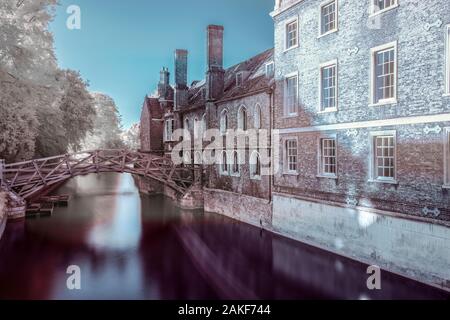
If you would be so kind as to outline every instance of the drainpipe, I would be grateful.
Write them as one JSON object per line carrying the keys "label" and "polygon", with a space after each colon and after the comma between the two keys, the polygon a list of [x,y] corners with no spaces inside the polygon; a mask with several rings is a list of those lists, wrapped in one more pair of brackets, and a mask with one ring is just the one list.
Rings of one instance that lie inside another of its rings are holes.
{"label": "drainpipe", "polygon": [[269,115],[270,119],[269,123],[270,129],[269,127],[270,132],[269,137],[269,143],[271,155],[270,157],[271,159],[271,171],[269,177],[269,200],[271,204],[272,202],[273,196],[272,194],[274,182],[273,172],[274,166],[274,160],[273,141],[273,137],[272,133],[275,126],[274,119],[274,115],[275,93],[275,87],[276,85],[274,81],[270,84],[269,94],[270,96],[270,110]]}

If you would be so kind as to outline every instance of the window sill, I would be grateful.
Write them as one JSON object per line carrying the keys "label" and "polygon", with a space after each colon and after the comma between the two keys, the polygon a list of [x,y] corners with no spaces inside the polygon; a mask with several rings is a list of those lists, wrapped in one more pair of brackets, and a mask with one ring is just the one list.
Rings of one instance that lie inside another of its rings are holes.
{"label": "window sill", "polygon": [[289,48],[285,48],[283,52],[284,53],[286,53],[295,49],[299,47],[298,43],[297,45],[293,46]]}
{"label": "window sill", "polygon": [[397,99],[390,99],[388,100],[381,100],[378,102],[377,103],[373,103],[369,104],[369,107],[377,107],[381,106],[394,105],[398,104],[398,103]]}
{"label": "window sill", "polygon": [[339,110],[336,108],[328,108],[330,109],[325,109],[317,112],[318,114],[322,114],[333,113],[337,112]]}
{"label": "window sill", "polygon": [[450,191],[450,184],[448,185],[444,185],[443,184],[442,189],[449,189]]}
{"label": "window sill", "polygon": [[325,32],[327,33],[319,34],[317,38],[318,39],[319,39],[331,34],[338,32],[338,29],[337,28],[332,30]]}
{"label": "window sill", "polygon": [[382,10],[375,12],[371,13],[369,16],[369,18],[372,18],[377,16],[394,9],[400,6],[399,5],[398,3],[394,5]]}
{"label": "window sill", "polygon": [[444,92],[443,97],[450,97],[450,93],[445,93]]}
{"label": "window sill", "polygon": [[240,173],[234,173],[233,175],[233,173],[229,175],[232,177],[241,177]]}
{"label": "window sill", "polygon": [[256,180],[261,181],[261,179],[262,181],[261,176],[251,176],[250,179],[252,180]]}
{"label": "window sill", "polygon": [[287,171],[283,172],[283,175],[296,176],[300,175],[299,174],[298,172],[290,171]]}
{"label": "window sill", "polygon": [[320,174],[315,177],[319,178],[330,179],[337,180],[337,176],[335,175],[328,175]]}
{"label": "window sill", "polygon": [[281,118],[285,119],[288,119],[298,117],[298,113],[296,113],[294,114],[285,115]]}
{"label": "window sill", "polygon": [[399,184],[397,180],[393,179],[391,180],[377,179],[371,179],[367,181],[373,183],[389,184],[393,185],[397,185]]}

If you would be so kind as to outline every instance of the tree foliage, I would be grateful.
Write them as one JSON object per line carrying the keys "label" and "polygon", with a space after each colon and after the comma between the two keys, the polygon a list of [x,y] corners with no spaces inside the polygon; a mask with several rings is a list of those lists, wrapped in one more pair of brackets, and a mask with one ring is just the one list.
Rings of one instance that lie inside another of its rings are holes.
{"label": "tree foliage", "polygon": [[88,86],[79,73],[71,70],[59,70],[54,52],[53,36],[48,30],[48,26],[53,17],[57,0],[36,0],[32,1],[0,0],[0,156],[9,162],[64,153],[70,148],[77,150],[88,132],[92,131],[93,127],[92,117],[95,113],[93,100],[88,91]]}
{"label": "tree foliage", "polygon": [[123,132],[122,137],[123,142],[124,140],[125,147],[131,150],[138,150],[140,147],[140,125],[139,123],[135,123],[128,129]]}
{"label": "tree foliage", "polygon": [[93,118],[94,130],[88,134],[82,146],[83,150],[106,149],[119,149],[124,148],[124,144],[121,138],[122,131],[121,126],[121,118],[115,103],[113,99],[107,95],[102,93],[92,93],[93,96],[96,114]]}

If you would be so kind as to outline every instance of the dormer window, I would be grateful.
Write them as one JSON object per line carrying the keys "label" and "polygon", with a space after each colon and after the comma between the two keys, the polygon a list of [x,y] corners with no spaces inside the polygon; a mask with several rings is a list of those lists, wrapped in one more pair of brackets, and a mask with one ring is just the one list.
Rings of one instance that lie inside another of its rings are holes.
{"label": "dormer window", "polygon": [[236,86],[238,87],[242,86],[243,80],[243,74],[244,73],[240,72],[236,74]]}
{"label": "dormer window", "polygon": [[274,62],[270,62],[266,64],[266,77],[268,78],[272,78],[274,75]]}

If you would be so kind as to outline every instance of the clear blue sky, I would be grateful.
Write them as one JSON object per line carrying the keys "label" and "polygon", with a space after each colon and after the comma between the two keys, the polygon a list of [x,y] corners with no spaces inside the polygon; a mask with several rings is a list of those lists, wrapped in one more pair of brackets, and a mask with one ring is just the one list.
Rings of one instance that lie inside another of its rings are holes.
{"label": "clear blue sky", "polygon": [[[211,24],[220,24],[225,26],[225,66],[229,66],[244,60],[273,46],[273,23],[269,14],[274,5],[272,0],[85,0],[61,0],[55,20],[50,27],[55,37],[55,48],[60,67],[69,68],[80,71],[84,79],[90,81],[90,90],[103,92],[113,97],[123,117],[124,128],[138,121],[144,96],[153,92],[156,87],[161,67],[166,65],[170,70],[173,83],[173,51],[178,48],[189,50],[189,71],[188,81],[204,79],[206,59],[206,25]],[[66,28],[67,15],[66,10],[69,5],[78,5],[81,9],[81,30],[70,30]]]}

